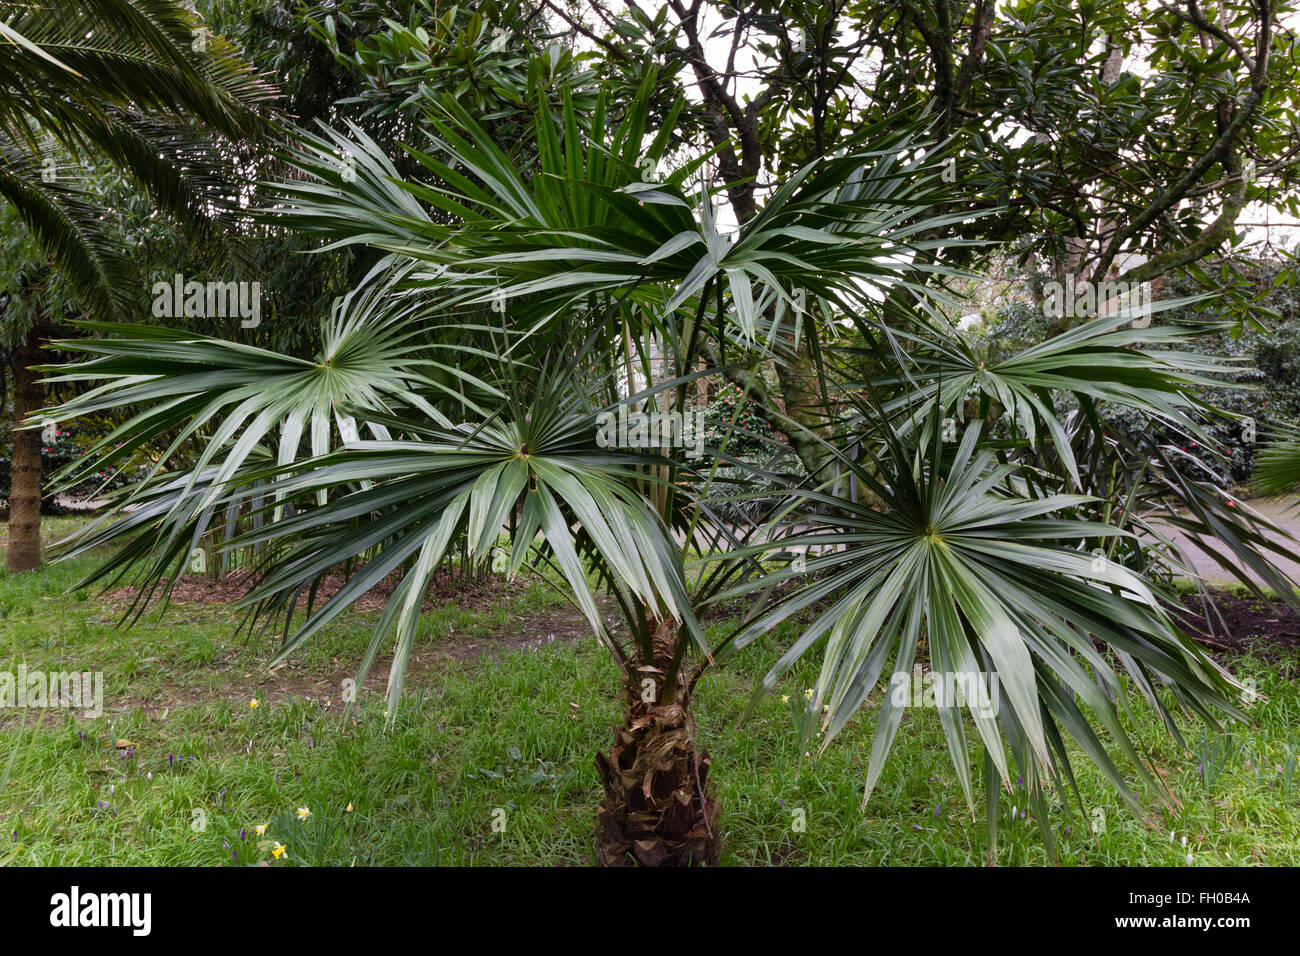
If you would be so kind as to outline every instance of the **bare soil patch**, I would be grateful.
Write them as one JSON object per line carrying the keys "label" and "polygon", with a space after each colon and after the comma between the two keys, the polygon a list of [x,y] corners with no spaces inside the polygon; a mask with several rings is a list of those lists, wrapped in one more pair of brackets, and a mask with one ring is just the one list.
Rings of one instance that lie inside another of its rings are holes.
{"label": "bare soil patch", "polygon": [[[269,671],[255,668],[235,672],[239,652],[233,649],[212,664],[213,670],[229,672],[230,682],[241,689],[238,701],[229,692],[180,694],[162,698],[118,699],[114,710],[142,708],[150,716],[220,698],[245,706],[252,697],[265,702],[292,697],[315,699],[326,709],[342,709],[344,680],[355,680],[358,660],[333,658],[329,665],[307,664],[291,659]],[[452,660],[462,661],[482,656],[594,638],[589,624],[575,609],[565,607],[538,614],[518,616],[505,631],[441,635],[434,643],[426,640],[413,649],[408,662],[407,687],[419,685],[421,676]],[[426,611],[453,605],[469,611],[494,607],[523,592],[527,584],[494,576],[475,579],[439,572],[431,583],[421,607]],[[227,605],[247,595],[256,583],[248,573],[232,573],[215,580],[205,575],[184,575],[177,580],[170,599],[175,606]],[[394,573],[353,604],[353,610],[364,613],[383,609],[401,578]],[[392,657],[381,654],[356,692],[359,701],[366,691],[385,692]],[[135,587],[121,587],[105,593],[100,600],[119,613],[131,605],[139,593]],[[343,575],[328,575],[317,592],[317,608],[345,584]],[[156,605],[160,599],[155,595],[149,604]],[[601,600],[602,610],[613,605]]]}
{"label": "bare soil patch", "polygon": [[1208,627],[1201,599],[1194,595],[1186,595],[1182,602],[1189,615],[1180,621],[1184,628],[1212,651],[1240,656],[1253,652],[1273,662],[1300,655],[1300,612],[1284,602],[1272,602],[1239,593],[1218,590],[1211,593],[1216,611],[1210,611]]}

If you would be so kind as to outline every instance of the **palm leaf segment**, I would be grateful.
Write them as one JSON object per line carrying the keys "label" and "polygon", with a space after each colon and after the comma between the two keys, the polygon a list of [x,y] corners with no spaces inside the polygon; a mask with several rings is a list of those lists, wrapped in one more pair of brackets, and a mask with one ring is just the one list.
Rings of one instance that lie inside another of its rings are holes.
{"label": "palm leaf segment", "polygon": [[[825,657],[808,712],[823,728],[825,748],[885,679],[865,784],[864,803],[876,786],[905,710],[914,702],[913,668],[923,650],[935,676],[956,676],[963,698],[935,699],[962,791],[975,811],[963,706],[984,745],[992,770],[1009,787],[1011,776],[1000,734],[1005,733],[1016,765],[1030,782],[1031,804],[1046,824],[1040,770],[1063,792],[1074,783],[1065,742],[1067,734],[1135,809],[1141,811],[1093,724],[1097,723],[1151,789],[1164,792],[1124,730],[1119,711],[1127,708],[1121,671],[1159,713],[1180,743],[1164,694],[1217,727],[1222,716],[1243,720],[1232,678],[1176,627],[1146,582],[1093,546],[1126,532],[1074,516],[1088,496],[1059,494],[1035,498],[1013,464],[999,463],[991,451],[978,449],[979,425],[970,427],[956,446],[941,443],[936,422],[921,430],[934,437],[931,445],[917,445],[917,430],[887,438],[885,457],[867,467],[843,456],[840,461],[883,503],[883,511],[813,492],[806,494],[826,512],[802,519],[801,532],[781,539],[782,547],[807,549],[807,582],[717,646],[718,655],[732,653],[795,614],[811,613],[813,621],[766,676],[759,693],[772,689],[791,665],[816,644],[825,643]],[[751,592],[771,582],[754,582],[719,595],[719,601]],[[989,799],[996,800],[996,786],[988,778]]]}
{"label": "palm leaf segment", "polygon": [[[411,330],[402,328],[400,312],[377,320],[371,307],[382,292],[374,288],[365,295],[342,300],[324,332],[321,352],[311,361],[241,344],[154,327],[87,324],[90,329],[123,333],[121,338],[62,340],[54,345],[71,353],[89,355],[88,361],[52,369],[51,382],[73,384],[86,390],[40,420],[50,422],[111,410],[134,409],[134,413],[51,479],[55,489],[85,482],[109,466],[146,466],[145,479],[117,494],[125,515],[106,514],[84,530],[70,554],[132,536],[131,544],[87,578],[86,584],[145,561],[150,588],[140,594],[140,608],[164,577],[178,570],[220,517],[224,526],[234,529],[240,507],[269,498],[272,519],[280,514],[283,495],[262,472],[271,464],[287,468],[307,455],[319,456],[367,431],[379,438],[389,433],[365,413],[412,407],[433,421],[450,422],[421,395],[439,388],[431,373],[458,374],[450,366],[419,355]],[[174,583],[174,577],[162,586],[166,595]]]}

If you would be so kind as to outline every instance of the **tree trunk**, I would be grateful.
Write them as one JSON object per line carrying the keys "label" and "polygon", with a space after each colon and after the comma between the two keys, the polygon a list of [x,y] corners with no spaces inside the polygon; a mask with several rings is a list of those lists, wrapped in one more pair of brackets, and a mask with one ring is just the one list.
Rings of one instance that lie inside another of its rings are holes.
{"label": "tree trunk", "polygon": [[629,680],[627,688],[628,713],[624,724],[615,730],[615,742],[609,754],[598,753],[595,760],[606,793],[597,813],[597,859],[602,866],[685,866],[717,863],[720,844],[716,829],[717,803],[708,795],[709,756],[695,746],[695,729],[688,702],[675,692],[668,700],[659,700],[661,680],[671,663],[671,644],[658,640],[666,631],[675,635],[675,629],[661,626],[656,638],[655,663],[643,667]]}
{"label": "tree trunk", "polygon": [[[830,413],[823,402],[819,379],[813,359],[805,339],[796,353],[775,364],[787,416],[809,431],[829,441],[831,436],[829,424]],[[818,483],[829,480],[835,473],[834,457],[830,451],[809,434],[793,429],[787,432],[793,448],[811,477]]]}
{"label": "tree trunk", "polygon": [[41,361],[38,330],[34,327],[15,352],[14,419],[9,507],[9,541],[6,558],[8,572],[18,572],[39,568],[41,564],[40,539],[41,471],[42,438],[39,431],[18,428],[28,415],[39,410],[43,406],[44,389],[39,380],[40,375],[29,368]]}

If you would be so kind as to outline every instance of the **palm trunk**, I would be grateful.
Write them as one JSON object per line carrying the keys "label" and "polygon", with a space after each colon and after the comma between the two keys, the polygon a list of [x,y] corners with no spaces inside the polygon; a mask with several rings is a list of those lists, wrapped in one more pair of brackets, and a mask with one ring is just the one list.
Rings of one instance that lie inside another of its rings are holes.
{"label": "palm trunk", "polygon": [[39,410],[43,404],[44,390],[39,380],[39,374],[31,370],[31,366],[39,363],[41,356],[38,331],[34,327],[15,352],[14,423],[12,442],[11,483],[9,505],[9,541],[6,558],[8,572],[18,572],[39,568],[41,564],[40,539],[41,466],[42,441],[40,431],[18,428],[27,416]]}
{"label": "palm trunk", "polygon": [[655,661],[628,680],[625,724],[615,730],[615,742],[609,754],[597,753],[596,763],[606,793],[598,810],[597,849],[599,863],[604,866],[686,866],[718,862],[717,805],[708,793],[709,756],[695,745],[695,728],[688,704],[679,693],[659,701],[660,678],[671,665],[671,643],[658,639],[666,632],[676,637],[675,628],[661,627],[656,637]]}

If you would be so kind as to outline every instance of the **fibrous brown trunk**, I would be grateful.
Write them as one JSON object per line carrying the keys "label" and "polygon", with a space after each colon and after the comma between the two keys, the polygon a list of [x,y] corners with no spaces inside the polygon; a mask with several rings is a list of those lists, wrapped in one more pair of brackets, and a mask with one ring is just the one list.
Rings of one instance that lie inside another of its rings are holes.
{"label": "fibrous brown trunk", "polygon": [[660,679],[667,669],[656,653],[656,661],[630,678],[627,689],[628,713],[623,725],[615,729],[615,742],[609,754],[597,753],[596,764],[606,793],[597,813],[597,859],[602,866],[667,866],[713,865],[718,861],[717,804],[708,794],[709,756],[695,745],[694,724],[688,703],[675,693],[670,699],[659,700]]}
{"label": "fibrous brown trunk", "polygon": [[38,331],[34,328],[15,352],[16,370],[14,393],[14,427],[12,434],[11,482],[9,504],[9,541],[6,558],[6,568],[13,573],[41,567],[40,538],[41,464],[42,440],[40,431],[18,428],[26,417],[40,409],[43,403],[44,390],[39,381],[39,374],[30,369],[41,361]]}

